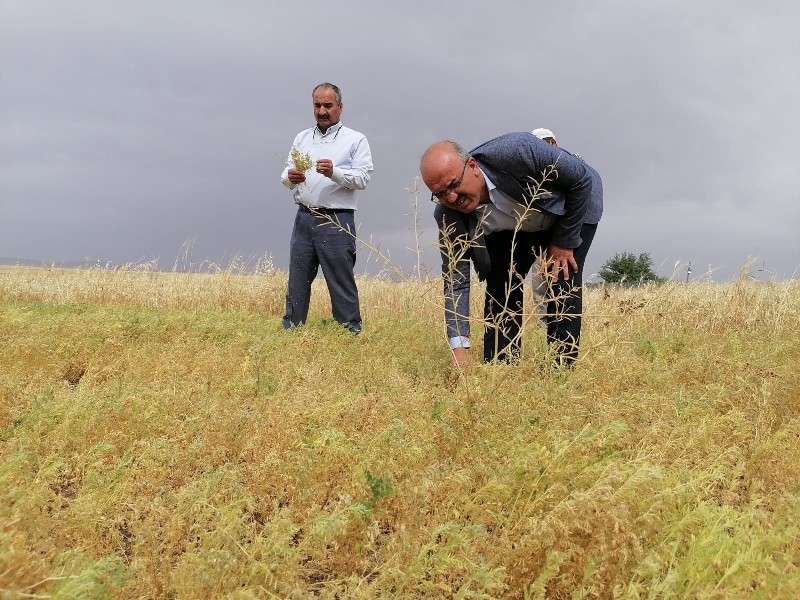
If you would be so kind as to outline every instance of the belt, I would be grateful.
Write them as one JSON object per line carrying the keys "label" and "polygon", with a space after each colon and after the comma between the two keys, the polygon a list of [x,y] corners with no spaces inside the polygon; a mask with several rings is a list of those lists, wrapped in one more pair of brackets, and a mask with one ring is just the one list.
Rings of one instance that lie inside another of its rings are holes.
{"label": "belt", "polygon": [[332,215],[343,213],[354,213],[354,209],[334,208],[314,207],[310,207],[306,205],[302,204],[298,204],[298,209],[302,212],[313,214]]}

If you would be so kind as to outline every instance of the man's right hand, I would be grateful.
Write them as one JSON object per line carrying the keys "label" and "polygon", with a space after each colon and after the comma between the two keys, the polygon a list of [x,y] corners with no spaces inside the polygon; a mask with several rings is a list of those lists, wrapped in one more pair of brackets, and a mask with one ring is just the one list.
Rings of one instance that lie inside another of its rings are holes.
{"label": "man's right hand", "polygon": [[466,349],[462,347],[458,347],[451,350],[453,358],[453,362],[454,366],[461,367],[466,367],[469,363],[469,359],[468,354]]}
{"label": "man's right hand", "polygon": [[287,176],[289,181],[293,184],[299,184],[305,182],[306,180],[304,173],[294,168],[289,168]]}

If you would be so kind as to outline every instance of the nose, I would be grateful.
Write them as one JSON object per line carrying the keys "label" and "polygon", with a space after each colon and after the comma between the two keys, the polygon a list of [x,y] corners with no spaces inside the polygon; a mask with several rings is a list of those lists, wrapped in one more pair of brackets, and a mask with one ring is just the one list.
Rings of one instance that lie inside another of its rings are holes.
{"label": "nose", "polygon": [[451,203],[455,202],[458,198],[458,194],[455,189],[450,189],[443,192],[440,196],[440,200],[445,201]]}

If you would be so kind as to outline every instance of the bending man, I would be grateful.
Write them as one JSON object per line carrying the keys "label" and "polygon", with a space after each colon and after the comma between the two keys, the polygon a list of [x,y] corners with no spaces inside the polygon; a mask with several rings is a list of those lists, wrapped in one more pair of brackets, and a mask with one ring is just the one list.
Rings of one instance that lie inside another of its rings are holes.
{"label": "bending man", "polygon": [[470,264],[474,265],[479,278],[486,281],[484,350],[483,361],[513,361],[520,355],[524,279],[539,255],[544,255],[551,282],[547,294],[547,336],[557,364],[569,366],[577,359],[581,327],[582,301],[582,269],[602,214],[602,183],[598,173],[581,159],[526,132],[505,134],[483,144],[468,153],[451,140],[434,143],[423,154],[420,166],[421,176],[437,205],[434,214],[439,230],[445,297],[446,328],[454,360],[457,364],[466,364],[469,335]]}

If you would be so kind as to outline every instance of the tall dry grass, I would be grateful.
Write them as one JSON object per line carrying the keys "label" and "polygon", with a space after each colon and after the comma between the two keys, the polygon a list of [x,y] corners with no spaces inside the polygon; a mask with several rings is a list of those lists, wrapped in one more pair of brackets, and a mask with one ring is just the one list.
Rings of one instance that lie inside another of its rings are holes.
{"label": "tall dry grass", "polygon": [[796,281],[683,284],[586,290],[582,357],[572,371],[551,371],[532,306],[522,360],[516,365],[479,365],[452,372],[441,327],[441,280],[359,280],[366,329],[355,338],[331,323],[325,286],[315,283],[309,324],[293,332],[280,330],[286,274],[270,268],[258,273],[159,273],[133,268],[73,270],[0,269],[0,339],[3,349],[0,409],[0,598],[786,598],[800,596],[799,442],[800,284]]}

